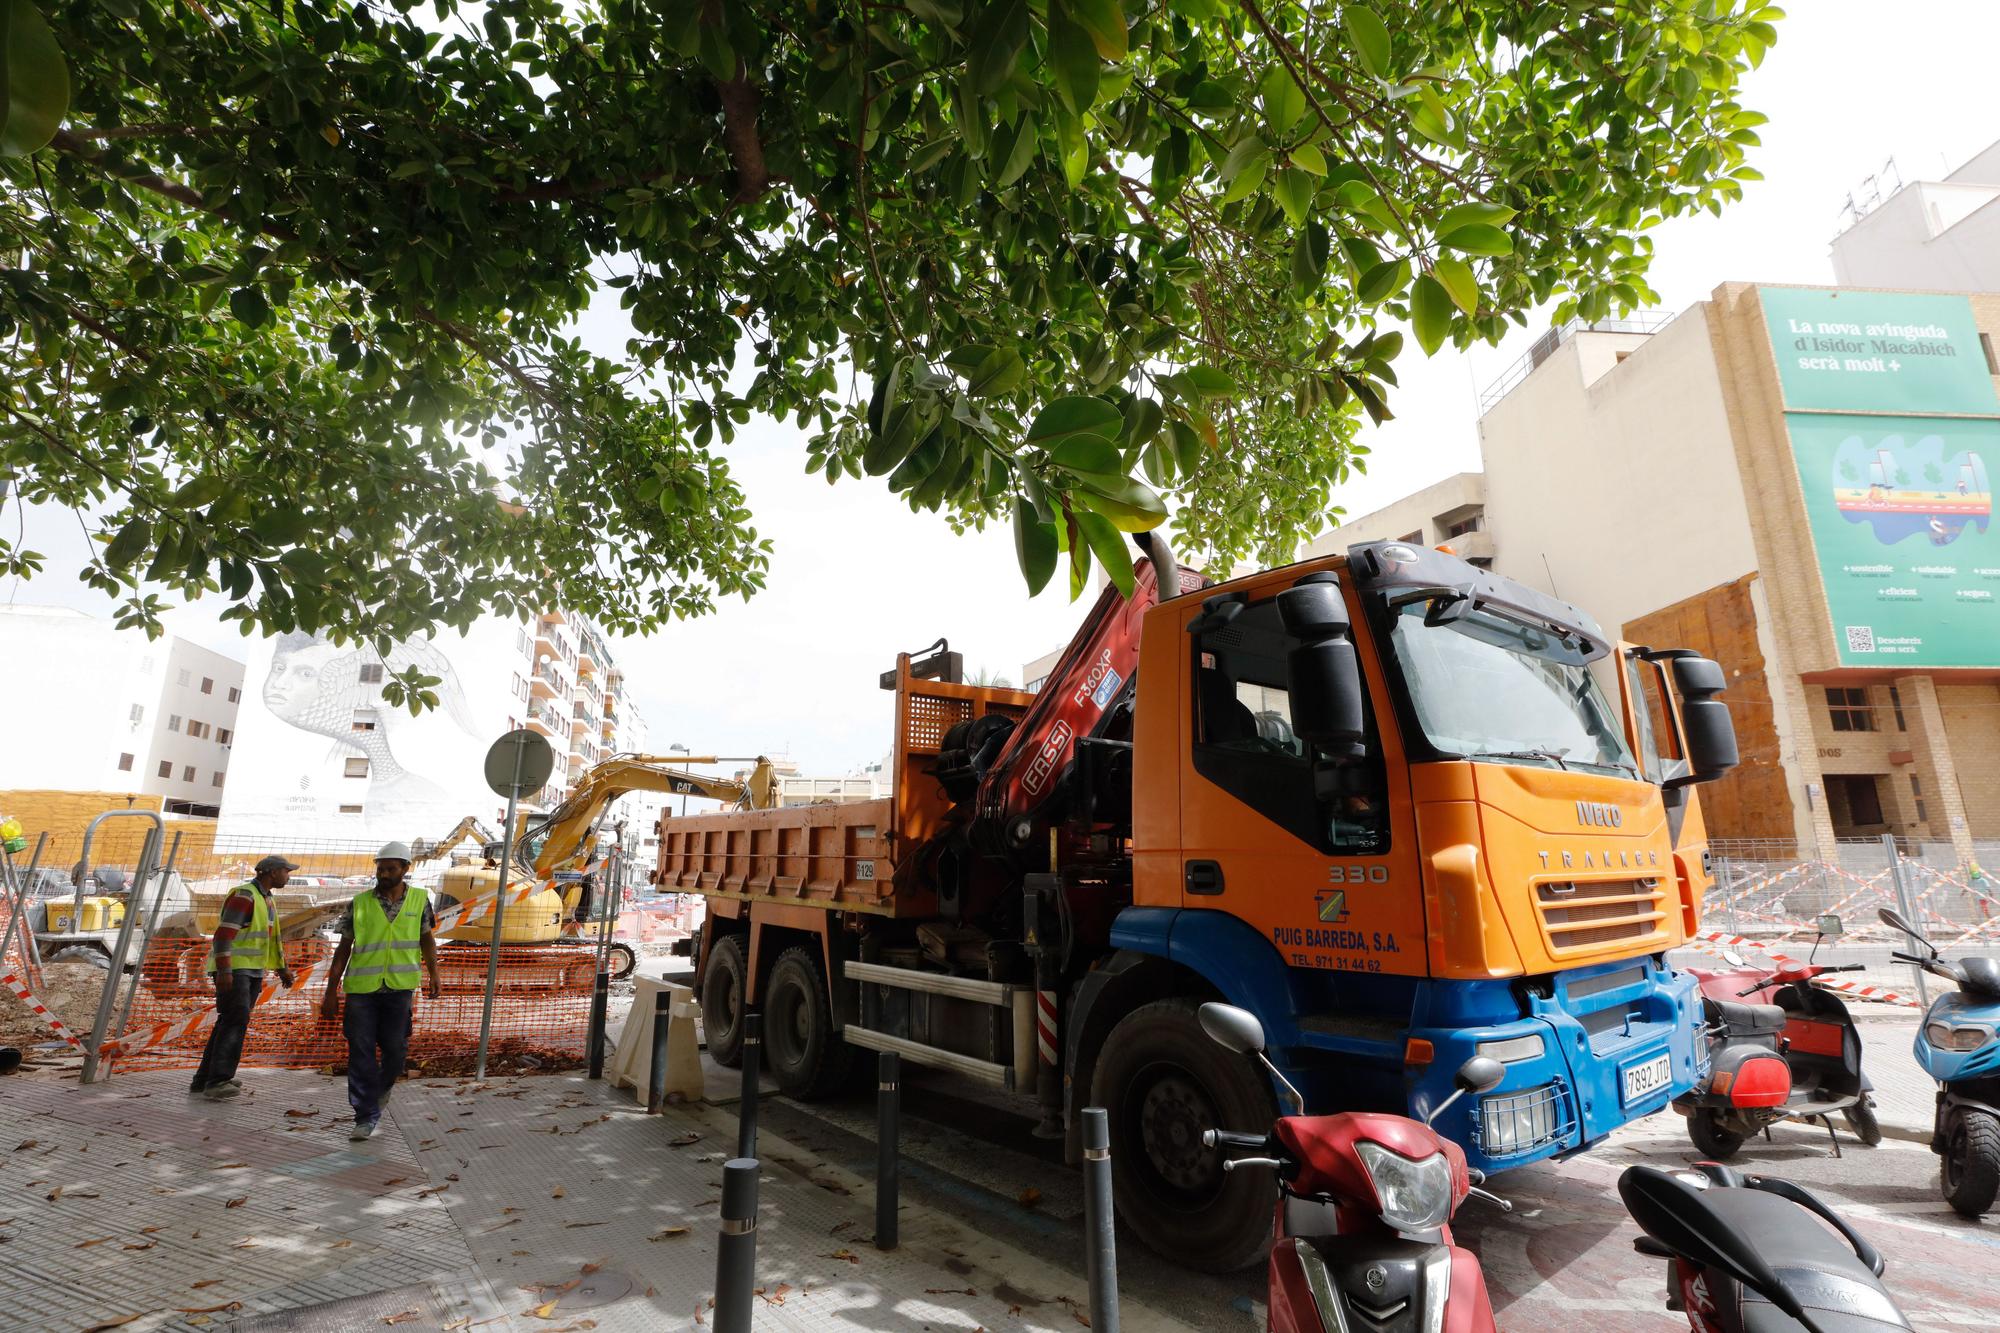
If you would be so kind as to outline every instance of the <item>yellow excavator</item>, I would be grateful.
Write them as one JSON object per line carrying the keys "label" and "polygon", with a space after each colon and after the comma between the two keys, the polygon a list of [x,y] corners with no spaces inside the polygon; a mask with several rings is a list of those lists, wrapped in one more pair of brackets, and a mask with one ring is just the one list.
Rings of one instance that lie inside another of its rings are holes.
{"label": "yellow excavator", "polygon": [[[545,887],[505,909],[501,938],[502,944],[553,946],[565,952],[552,958],[559,986],[589,985],[590,970],[567,965],[571,949],[595,945],[595,931],[583,929],[587,921],[617,910],[600,892],[584,913],[577,911],[584,894],[584,870],[595,857],[598,824],[609,805],[632,791],[649,791],[711,799],[735,809],[766,809],[778,805],[778,778],[772,760],[758,755],[750,772],[739,780],[695,773],[677,765],[752,761],[710,756],[661,756],[621,752],[599,763],[585,774],[565,801],[521,830],[514,840],[512,882],[534,881]],[[439,884],[441,907],[491,890],[498,881],[502,844],[496,839],[485,846],[486,865],[446,869]],[[493,934],[490,914],[441,936],[449,944],[486,946]],[[628,944],[612,942],[611,975],[615,980],[629,975],[636,966],[637,954]]]}

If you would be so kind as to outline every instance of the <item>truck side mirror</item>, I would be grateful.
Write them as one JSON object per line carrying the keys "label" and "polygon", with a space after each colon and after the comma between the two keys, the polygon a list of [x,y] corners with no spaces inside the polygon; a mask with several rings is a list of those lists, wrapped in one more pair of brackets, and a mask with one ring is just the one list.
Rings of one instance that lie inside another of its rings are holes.
{"label": "truck side mirror", "polygon": [[1277,596],[1278,611],[1287,634],[1300,642],[1287,655],[1287,680],[1293,732],[1338,760],[1358,759],[1364,754],[1365,722],[1363,687],[1346,605],[1336,576],[1328,571],[1307,576]]}
{"label": "truck side mirror", "polygon": [[1739,757],[1732,719],[1726,705],[1717,698],[1726,686],[1721,667],[1708,658],[1691,655],[1672,657],[1670,666],[1679,700],[1686,756],[1690,771],[1686,776],[1670,781],[1669,787],[1713,780],[1738,765]]}

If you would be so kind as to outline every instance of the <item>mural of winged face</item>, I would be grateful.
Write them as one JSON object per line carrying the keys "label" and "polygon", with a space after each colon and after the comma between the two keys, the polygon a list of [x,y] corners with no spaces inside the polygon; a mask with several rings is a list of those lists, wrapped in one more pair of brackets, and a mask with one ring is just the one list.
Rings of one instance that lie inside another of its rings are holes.
{"label": "mural of winged face", "polygon": [[[293,632],[279,638],[261,696],[270,713],[294,728],[327,738],[368,760],[369,801],[428,802],[446,799],[454,783],[451,771],[423,772],[427,768],[451,769],[462,764],[461,749],[474,742],[470,709],[460,680],[450,661],[431,640],[398,640],[386,657],[363,645],[339,645],[322,636]],[[421,719],[381,702],[378,680],[363,681],[364,668],[380,666],[383,677],[414,667],[441,681],[435,688],[441,708]],[[418,730],[427,729],[430,742],[445,740],[444,746],[418,741]]]}

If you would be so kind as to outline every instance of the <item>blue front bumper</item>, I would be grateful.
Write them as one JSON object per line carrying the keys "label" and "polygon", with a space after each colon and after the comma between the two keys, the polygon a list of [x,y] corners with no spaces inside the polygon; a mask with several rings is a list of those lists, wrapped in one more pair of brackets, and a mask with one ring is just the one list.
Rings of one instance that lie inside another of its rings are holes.
{"label": "blue front bumper", "polygon": [[[1464,1147],[1470,1163],[1489,1174],[1588,1146],[1626,1123],[1658,1110],[1697,1084],[1704,1063],[1698,991],[1694,979],[1640,959],[1570,971],[1525,991],[1527,1016],[1521,1016],[1523,989],[1505,982],[1429,983],[1428,1009],[1410,1035],[1431,1042],[1434,1060],[1409,1070],[1409,1110],[1419,1117],[1452,1094],[1454,1072],[1481,1047],[1511,1043],[1504,1081],[1490,1092],[1458,1098],[1437,1120],[1435,1128]],[[1660,1057],[1667,1061],[1664,1079],[1639,1079],[1646,1085],[1627,1100],[1627,1070],[1656,1074]]]}

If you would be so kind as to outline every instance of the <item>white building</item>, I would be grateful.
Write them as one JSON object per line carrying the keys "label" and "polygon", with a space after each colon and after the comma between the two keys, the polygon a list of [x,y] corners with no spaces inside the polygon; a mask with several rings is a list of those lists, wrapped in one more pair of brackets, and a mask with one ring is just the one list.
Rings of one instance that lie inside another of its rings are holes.
{"label": "white building", "polygon": [[[500,828],[506,804],[484,781],[483,756],[501,733],[525,727],[542,735],[554,750],[555,765],[547,785],[524,803],[529,811],[548,808],[566,797],[585,772],[613,752],[638,748],[644,729],[599,631],[580,615],[551,610],[521,621],[484,617],[467,631],[398,642],[385,659],[368,646],[335,644],[321,636],[289,635],[257,644],[247,672],[253,697],[242,716],[235,758],[238,778],[224,793],[218,843],[285,838],[350,843],[440,837],[467,814]],[[414,666],[437,679],[438,706],[415,715],[381,697],[386,677]]]}
{"label": "white building", "polygon": [[1858,219],[1832,242],[1832,264],[1839,285],[1874,288],[1976,292],[2000,292],[2000,141],[1939,181],[1919,181],[1901,185],[1883,202],[1866,195],[1851,202]]}
{"label": "white building", "polygon": [[0,747],[0,788],[127,792],[163,797],[167,812],[213,817],[221,800],[232,756],[245,669],[242,662],[172,635],[155,641],[79,611],[52,606],[0,607],[0,660],[5,660],[11,706],[6,745]]}

